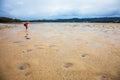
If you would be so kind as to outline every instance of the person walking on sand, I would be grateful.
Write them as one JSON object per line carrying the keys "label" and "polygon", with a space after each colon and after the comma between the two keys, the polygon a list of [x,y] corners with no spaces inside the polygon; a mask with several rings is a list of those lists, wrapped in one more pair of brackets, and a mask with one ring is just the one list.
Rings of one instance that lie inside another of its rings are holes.
{"label": "person walking on sand", "polygon": [[29,25],[29,22],[27,21],[24,25],[26,28],[26,33]]}

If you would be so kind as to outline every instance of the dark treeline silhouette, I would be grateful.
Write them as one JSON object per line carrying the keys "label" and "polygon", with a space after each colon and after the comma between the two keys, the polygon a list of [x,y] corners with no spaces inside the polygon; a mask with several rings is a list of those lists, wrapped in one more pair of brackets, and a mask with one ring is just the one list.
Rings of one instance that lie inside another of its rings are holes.
{"label": "dark treeline silhouette", "polygon": [[13,22],[17,23],[22,22],[22,20],[9,18],[7,17],[0,17],[0,23],[15,23]]}
{"label": "dark treeline silhouette", "polygon": [[120,17],[106,17],[104,18],[81,18],[83,19],[79,18],[66,19],[62,19],[50,20],[30,20],[30,22],[95,22],[108,23],[108,22],[111,23],[120,23]]}
{"label": "dark treeline silhouette", "polygon": [[106,23],[120,23],[120,17],[110,17],[96,18],[79,18],[65,19],[61,19],[49,20],[45,19],[47,20],[23,20],[8,18],[4,17],[0,17],[0,21],[1,23],[5,23],[18,22],[23,22],[27,21],[32,22],[93,22]]}

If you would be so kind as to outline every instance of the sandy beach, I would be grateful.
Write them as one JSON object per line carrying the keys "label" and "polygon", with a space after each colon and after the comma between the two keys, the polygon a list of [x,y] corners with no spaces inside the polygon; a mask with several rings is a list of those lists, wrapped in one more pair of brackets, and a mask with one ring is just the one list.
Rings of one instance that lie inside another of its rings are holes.
{"label": "sandy beach", "polygon": [[120,80],[120,24],[118,23],[30,23],[30,24],[28,32],[25,31],[25,27],[21,24],[4,24],[0,23],[0,80]]}

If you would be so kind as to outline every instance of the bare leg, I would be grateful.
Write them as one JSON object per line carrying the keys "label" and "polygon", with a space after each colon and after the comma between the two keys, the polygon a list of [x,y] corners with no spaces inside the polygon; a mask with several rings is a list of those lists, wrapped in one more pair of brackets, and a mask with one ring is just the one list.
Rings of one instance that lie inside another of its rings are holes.
{"label": "bare leg", "polygon": [[26,25],[26,31],[27,33],[27,29],[28,29]]}

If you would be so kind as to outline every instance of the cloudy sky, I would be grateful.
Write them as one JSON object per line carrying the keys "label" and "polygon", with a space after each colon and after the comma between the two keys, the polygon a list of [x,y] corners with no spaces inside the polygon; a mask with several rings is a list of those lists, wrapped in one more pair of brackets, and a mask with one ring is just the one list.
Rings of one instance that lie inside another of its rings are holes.
{"label": "cloudy sky", "polygon": [[120,17],[120,0],[0,0],[0,16],[10,17],[14,18],[25,19],[50,19],[67,18],[83,18],[100,17]]}

